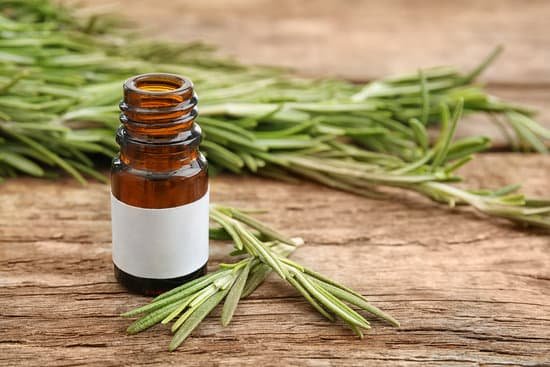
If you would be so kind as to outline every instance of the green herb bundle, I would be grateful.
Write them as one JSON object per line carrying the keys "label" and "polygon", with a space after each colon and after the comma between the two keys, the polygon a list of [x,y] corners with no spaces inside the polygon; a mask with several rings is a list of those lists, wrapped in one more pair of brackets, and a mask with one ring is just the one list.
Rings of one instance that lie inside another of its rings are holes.
{"label": "green herb bundle", "polygon": [[235,246],[234,256],[246,256],[233,264],[221,264],[218,270],[173,289],[155,298],[148,304],[125,313],[124,317],[142,316],[128,327],[127,332],[133,334],[143,331],[159,323],[166,324],[174,321],[171,327],[174,336],[169,346],[170,351],[176,350],[208,314],[220,303],[224,301],[221,317],[222,326],[228,326],[240,300],[248,296],[260,285],[270,272],[274,271],[294,288],[322,315],[330,321],[335,321],[338,317],[362,339],[363,331],[371,328],[370,323],[349,305],[362,309],[394,326],[400,326],[396,320],[371,304],[360,294],[314,271],[292,261],[287,258],[300,240],[291,240],[243,212],[232,207],[212,206],[210,210],[210,218],[220,226],[211,230],[211,239],[231,239]]}
{"label": "green herb bundle", "polygon": [[[214,57],[209,48],[199,44],[179,44],[146,40],[115,25],[109,17],[99,16],[83,19],[47,0],[1,0],[0,7],[0,177],[14,176],[19,172],[41,177],[55,175],[55,168],[61,168],[83,183],[85,175],[105,180],[94,166],[100,155],[111,157],[118,151],[112,135],[119,124],[117,105],[122,81],[132,75],[153,71],[183,74],[193,79],[201,100],[199,121],[205,136],[201,149],[207,154],[212,174],[224,170],[240,173],[248,172],[284,180],[307,179],[361,195],[383,197],[382,188],[389,186],[410,190],[448,205],[467,204],[486,214],[545,227],[550,227],[549,201],[523,197],[515,185],[495,190],[464,190],[453,184],[461,179],[453,172],[471,159],[473,154],[487,149],[491,145],[488,138],[476,136],[452,139],[461,114],[485,113],[510,133],[511,146],[546,153],[550,132],[532,120],[533,111],[491,96],[474,81],[500,53],[500,47],[471,72],[463,73],[451,67],[430,68],[408,75],[384,79],[361,86],[337,80],[308,80],[298,78],[281,69],[244,66]],[[425,131],[430,125],[439,129],[440,137],[433,143]]]}

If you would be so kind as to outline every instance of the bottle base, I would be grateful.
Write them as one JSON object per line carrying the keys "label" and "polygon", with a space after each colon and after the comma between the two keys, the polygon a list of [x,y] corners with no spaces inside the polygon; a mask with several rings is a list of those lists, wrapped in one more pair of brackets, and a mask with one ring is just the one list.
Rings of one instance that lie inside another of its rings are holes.
{"label": "bottle base", "polygon": [[203,266],[194,272],[182,277],[166,279],[154,279],[137,277],[129,274],[123,271],[114,264],[113,263],[115,276],[118,282],[131,292],[148,296],[156,296],[162,293],[206,274],[207,272],[207,262]]}

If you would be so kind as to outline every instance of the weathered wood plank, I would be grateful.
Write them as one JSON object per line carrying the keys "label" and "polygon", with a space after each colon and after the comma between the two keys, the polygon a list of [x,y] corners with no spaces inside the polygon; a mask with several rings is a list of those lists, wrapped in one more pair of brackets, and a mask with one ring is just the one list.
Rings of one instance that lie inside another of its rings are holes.
{"label": "weathered wood plank", "polygon": [[[293,291],[273,277],[239,307],[231,326],[222,329],[216,316],[210,317],[174,355],[165,352],[171,334],[161,328],[133,337],[123,335],[128,322],[117,317],[119,313],[144,302],[144,298],[127,294],[113,279],[111,266],[108,187],[96,183],[85,189],[68,180],[60,184],[27,179],[13,180],[0,187],[0,365],[73,365],[77,364],[124,365],[262,365],[347,366],[382,365],[424,366],[483,365],[550,365],[550,243],[546,232],[520,230],[503,222],[483,220],[472,211],[447,210],[410,194],[400,194],[397,202],[378,202],[308,184],[292,185],[251,178],[222,177],[213,182],[214,199],[239,206],[259,206],[271,210],[262,218],[291,235],[303,236],[307,241],[292,257],[363,292],[375,303],[401,320],[403,327],[397,330],[378,323],[364,341],[356,340],[348,330],[325,322]],[[178,1],[151,8],[149,1],[122,1],[119,10],[149,29],[152,36],[186,41],[200,39],[220,46],[222,54],[235,56],[243,62],[289,66],[306,75],[331,75],[361,81],[441,63],[471,67],[496,43],[506,44],[507,51],[485,78],[495,95],[529,104],[542,110],[541,121],[550,122],[548,57],[546,19],[550,6],[549,2],[513,0],[476,2],[396,1],[297,2],[286,0],[277,2],[241,0],[231,3]],[[549,196],[548,158],[537,156],[489,155],[480,157],[465,172],[474,186],[496,186],[525,179],[528,193]],[[476,120],[463,124],[465,133],[498,134]],[[211,267],[225,260],[229,245],[213,244]]]}
{"label": "weathered wood plank", "polygon": [[[110,257],[109,187],[95,183],[86,188],[68,180],[59,183],[28,179],[10,180],[0,188],[0,365],[72,365],[85,363],[107,365],[158,365],[173,364],[227,366],[260,365],[348,366],[381,365],[426,366],[533,365],[550,363],[550,245],[547,232],[520,229],[504,222],[485,220],[472,211],[445,209],[412,194],[398,193],[395,202],[366,199],[311,184],[288,184],[253,178],[222,176],[212,182],[213,200],[243,207],[261,207],[270,210],[261,218],[292,236],[302,236],[306,242],[292,257],[364,293],[376,305],[392,313],[403,325],[399,330],[374,321],[374,329],[361,342],[345,328],[325,322],[294,292],[273,276],[247,300],[241,303],[229,328],[220,327],[218,315],[208,318],[176,354],[165,352],[171,333],[160,328],[133,337],[123,334],[128,322],[117,314],[144,302],[145,298],[128,294],[113,279]],[[523,179],[530,194],[550,196],[546,157],[496,154],[482,156],[464,170],[473,186],[496,186]],[[228,244],[212,244],[212,266],[227,259]]]}

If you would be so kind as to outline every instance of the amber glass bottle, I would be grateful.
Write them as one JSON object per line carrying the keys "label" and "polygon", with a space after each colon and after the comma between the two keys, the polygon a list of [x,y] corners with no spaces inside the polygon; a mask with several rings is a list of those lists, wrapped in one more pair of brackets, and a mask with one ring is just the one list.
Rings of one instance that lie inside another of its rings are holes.
{"label": "amber glass bottle", "polygon": [[120,154],[114,158],[111,171],[113,250],[113,260],[116,279],[131,291],[147,295],[155,295],[204,274],[208,257],[208,188],[207,165],[205,158],[198,150],[201,137],[200,127],[194,122],[197,116],[197,98],[190,80],[173,74],[145,74],[128,79],[123,85],[124,97],[120,105],[121,113],[120,120],[122,124],[116,133],[117,142],[120,146]]}

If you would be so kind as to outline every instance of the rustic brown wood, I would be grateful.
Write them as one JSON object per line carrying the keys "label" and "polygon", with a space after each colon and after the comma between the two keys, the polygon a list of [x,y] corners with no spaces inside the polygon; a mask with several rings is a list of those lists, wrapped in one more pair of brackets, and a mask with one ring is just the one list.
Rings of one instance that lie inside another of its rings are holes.
{"label": "rustic brown wood", "polygon": [[[221,328],[217,310],[176,353],[165,352],[171,337],[169,331],[160,327],[133,337],[123,333],[129,321],[119,318],[118,314],[147,300],[127,293],[113,279],[110,256],[109,188],[97,183],[85,188],[68,179],[58,182],[23,179],[12,180],[0,186],[0,366],[97,364],[101,365],[278,366],[356,366],[375,365],[456,366],[550,365],[550,243],[548,232],[522,229],[499,220],[487,220],[470,210],[443,208],[413,194],[399,192],[397,201],[374,201],[310,184],[293,185],[254,178],[223,176],[213,182],[213,200],[245,207],[261,207],[269,210],[261,219],[293,236],[302,236],[307,242],[292,257],[358,290],[403,322],[400,330],[376,322],[364,340],[357,340],[348,329],[328,323],[315,313],[305,301],[274,276],[240,305],[230,327]],[[550,83],[547,21],[550,2],[539,0],[436,1],[294,0],[181,1],[163,2],[153,6],[146,0],[120,0],[114,8],[147,28],[154,37],[184,41],[201,40],[220,46],[220,54],[236,56],[241,62],[288,66],[305,75],[331,75],[361,82],[430,65],[451,64],[466,68],[473,66],[496,44],[505,44],[507,52],[484,77],[494,94],[541,108],[540,121],[550,124]],[[496,186],[524,180],[527,193],[550,197],[548,157],[491,154],[479,157],[464,172],[472,186]],[[229,244],[213,243],[211,267],[227,259]],[[475,119],[465,123],[464,133],[499,134]],[[111,0],[86,0],[91,5],[113,4]]]}
{"label": "rustic brown wood", "polygon": [[[375,321],[373,330],[361,341],[340,325],[332,325],[316,314],[300,296],[273,276],[239,307],[232,323],[226,329],[220,326],[218,309],[175,354],[165,351],[172,335],[162,326],[136,336],[126,336],[124,331],[129,323],[118,314],[147,300],[143,297],[127,294],[114,280],[110,258],[109,186],[95,183],[84,188],[68,178],[60,182],[28,179],[9,180],[0,189],[0,366],[95,364],[102,365],[277,366],[281,365],[330,366],[400,365],[405,366],[540,366],[550,364],[550,243],[548,232],[522,229],[499,220],[487,220],[472,211],[443,208],[413,194],[399,192],[393,202],[366,199],[311,184],[288,184],[255,178],[223,176],[212,181],[213,200],[243,207],[260,207],[270,210],[260,218],[289,235],[303,237],[307,243],[291,257],[359,290],[375,304],[397,317],[403,323],[399,330]],[[496,186],[522,179],[529,194],[550,196],[548,157],[491,154],[480,157],[464,171],[472,186]],[[227,258],[228,244],[213,243],[211,268]]]}

